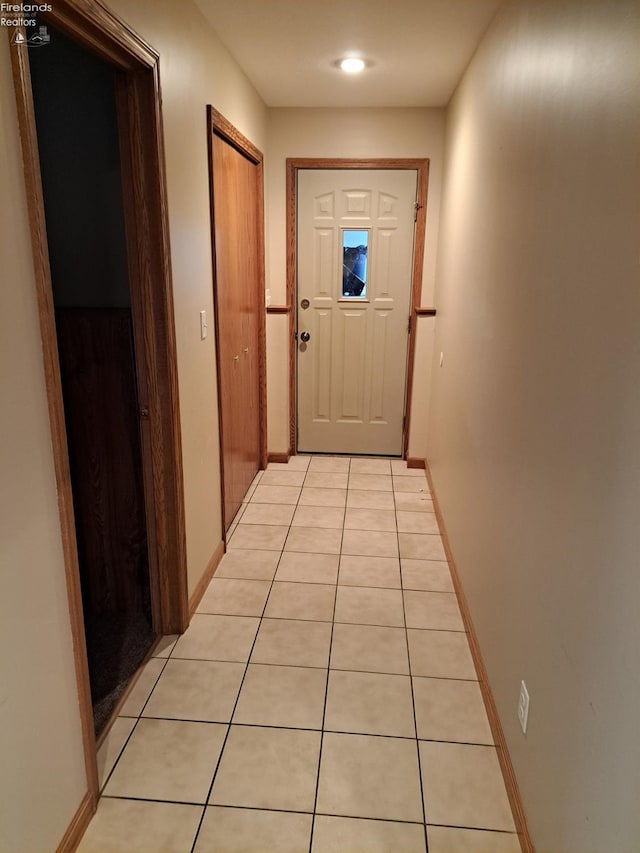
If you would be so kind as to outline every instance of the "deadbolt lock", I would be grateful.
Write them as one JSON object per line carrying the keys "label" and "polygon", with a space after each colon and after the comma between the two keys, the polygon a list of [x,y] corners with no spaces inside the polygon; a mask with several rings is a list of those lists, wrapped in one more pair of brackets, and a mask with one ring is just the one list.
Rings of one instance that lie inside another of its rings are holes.
{"label": "deadbolt lock", "polygon": [[308,309],[310,305],[310,301],[308,299],[304,298],[305,299],[302,299],[300,304],[302,309],[306,310],[307,309]]}

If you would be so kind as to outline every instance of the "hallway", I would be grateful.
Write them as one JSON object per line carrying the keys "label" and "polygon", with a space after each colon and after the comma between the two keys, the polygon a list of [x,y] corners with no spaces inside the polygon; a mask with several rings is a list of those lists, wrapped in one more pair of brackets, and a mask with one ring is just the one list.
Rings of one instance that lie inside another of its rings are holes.
{"label": "hallway", "polygon": [[298,456],[258,474],[230,531],[228,549],[184,636],[162,641],[126,701],[98,756],[103,796],[78,853],[219,853],[276,852],[349,853],[518,853],[520,848],[423,470],[410,469],[400,460]]}

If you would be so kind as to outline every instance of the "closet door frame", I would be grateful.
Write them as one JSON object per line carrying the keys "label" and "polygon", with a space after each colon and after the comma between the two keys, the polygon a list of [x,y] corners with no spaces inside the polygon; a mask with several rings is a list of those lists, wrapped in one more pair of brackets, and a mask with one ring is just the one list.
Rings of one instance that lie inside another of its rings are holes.
{"label": "closet door frame", "polygon": [[228,143],[256,166],[256,220],[257,226],[256,255],[258,278],[255,297],[258,310],[258,417],[259,450],[258,469],[264,469],[267,463],[266,400],[266,334],[264,240],[264,161],[262,152],[218,111],[213,106],[207,105],[207,132],[208,140],[211,219],[211,232],[216,344],[216,362],[220,443],[222,530],[226,548],[227,529],[232,519],[226,518],[225,505],[225,493],[224,422],[222,400],[223,395],[220,344],[220,323],[222,319],[219,314],[217,300],[217,288],[215,222],[215,185],[213,171],[213,141],[216,136]]}

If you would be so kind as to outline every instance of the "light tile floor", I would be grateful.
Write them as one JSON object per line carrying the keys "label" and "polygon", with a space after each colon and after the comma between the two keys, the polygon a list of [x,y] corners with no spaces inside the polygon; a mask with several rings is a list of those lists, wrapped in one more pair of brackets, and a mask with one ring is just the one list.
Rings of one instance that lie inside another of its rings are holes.
{"label": "light tile floor", "polygon": [[516,853],[520,850],[491,733],[423,471],[411,470],[400,460],[298,456],[285,465],[272,464],[255,480],[232,526],[227,551],[184,636],[164,638],[135,685],[99,752],[102,798],[78,853],[411,853]]}

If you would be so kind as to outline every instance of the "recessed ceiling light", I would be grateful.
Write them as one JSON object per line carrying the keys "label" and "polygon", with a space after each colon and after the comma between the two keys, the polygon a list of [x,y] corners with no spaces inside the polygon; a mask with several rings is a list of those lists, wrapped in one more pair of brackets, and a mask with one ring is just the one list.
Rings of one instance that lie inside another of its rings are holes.
{"label": "recessed ceiling light", "polygon": [[346,58],[340,61],[340,67],[344,72],[351,73],[358,73],[363,71],[365,67],[365,63],[363,59],[351,57],[352,58]]}

